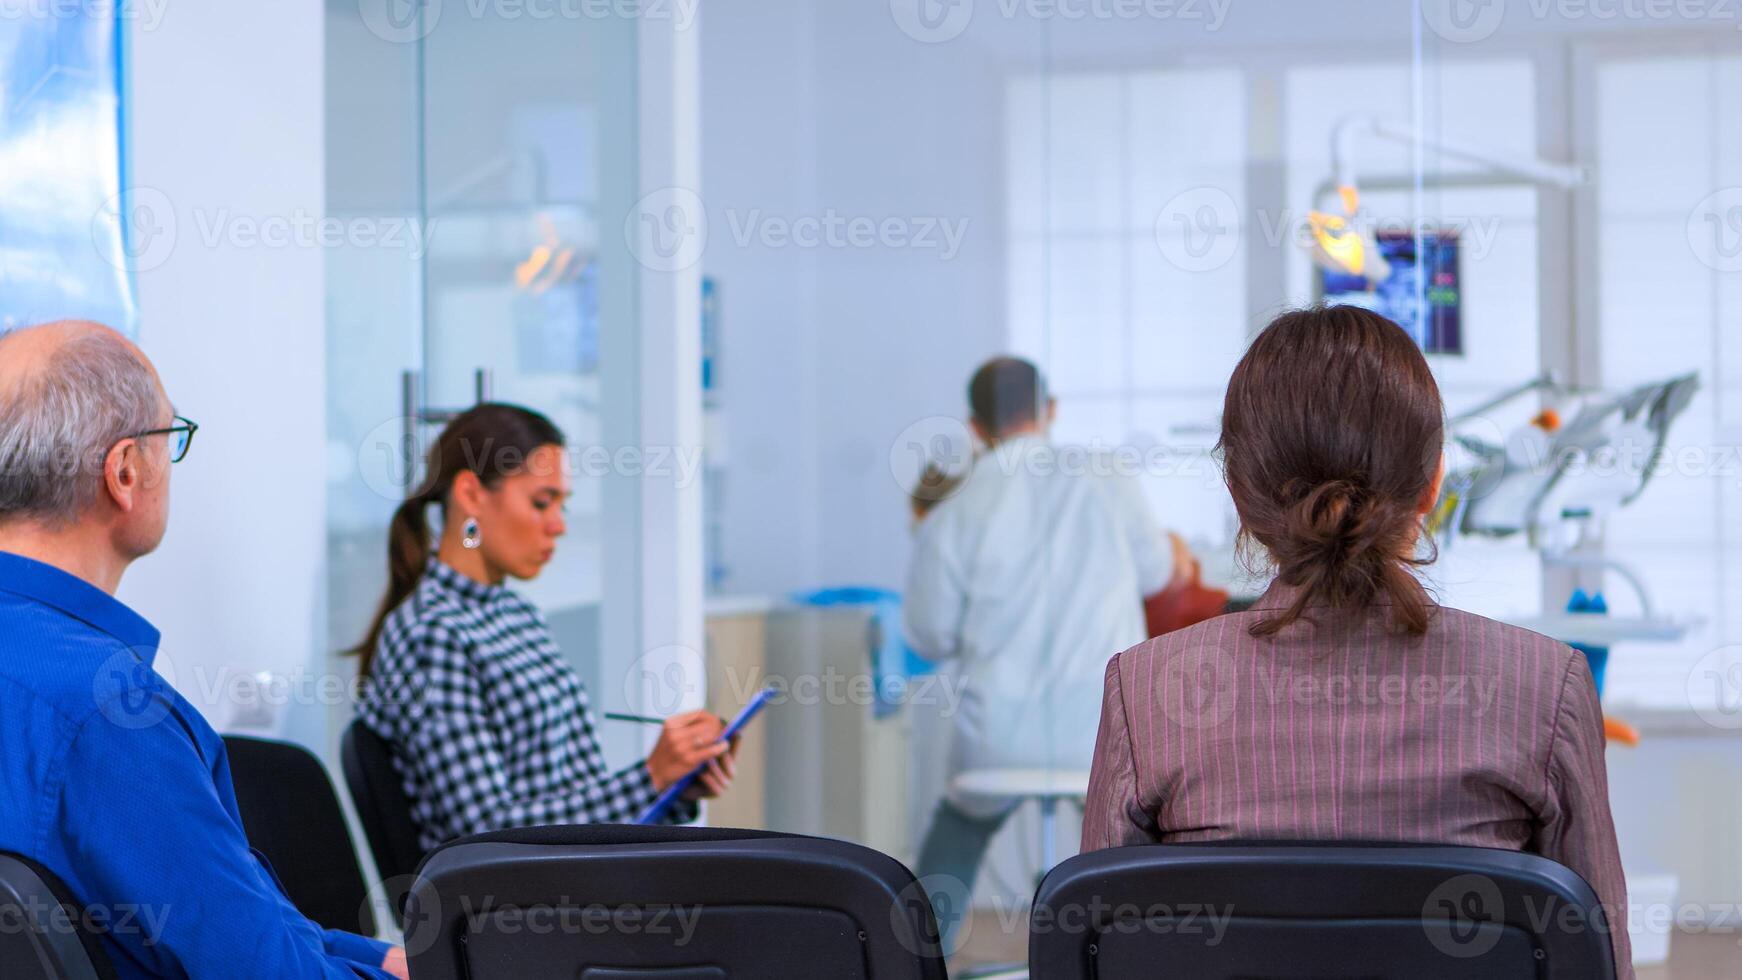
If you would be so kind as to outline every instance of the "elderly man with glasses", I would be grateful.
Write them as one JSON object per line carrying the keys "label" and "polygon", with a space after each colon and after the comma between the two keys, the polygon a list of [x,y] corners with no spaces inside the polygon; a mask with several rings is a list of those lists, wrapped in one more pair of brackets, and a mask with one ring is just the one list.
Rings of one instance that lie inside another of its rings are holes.
{"label": "elderly man with glasses", "polygon": [[187,456],[197,425],[174,414],[153,366],[135,346],[106,326],[69,320],[0,336],[0,850],[24,856],[57,875],[100,924],[104,949],[120,977],[405,977],[404,951],[372,939],[319,928],[292,907],[269,868],[251,852],[240,820],[223,742],[201,715],[152,669],[160,634],[148,622],[112,596],[129,564],[154,550],[166,531],[170,465]]}

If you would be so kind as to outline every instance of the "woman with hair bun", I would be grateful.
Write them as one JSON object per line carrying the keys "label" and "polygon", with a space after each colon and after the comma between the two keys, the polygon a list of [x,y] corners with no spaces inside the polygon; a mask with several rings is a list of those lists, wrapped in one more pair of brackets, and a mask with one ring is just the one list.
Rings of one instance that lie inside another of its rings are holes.
{"label": "woman with hair bun", "polygon": [[1586,657],[1545,636],[1437,604],[1413,572],[1434,559],[1422,529],[1443,478],[1444,411],[1437,385],[1419,348],[1398,325],[1364,309],[1341,306],[1289,312],[1262,332],[1236,367],[1227,390],[1219,449],[1241,526],[1241,548],[1274,569],[1275,581],[1253,607],[1145,642],[1112,658],[1109,668],[1082,838],[1083,851],[1133,844],[1250,840],[1417,842],[1510,849],[1543,855],[1584,876],[1607,911],[1618,977],[1631,977],[1625,890],[1609,803],[1601,712]]}

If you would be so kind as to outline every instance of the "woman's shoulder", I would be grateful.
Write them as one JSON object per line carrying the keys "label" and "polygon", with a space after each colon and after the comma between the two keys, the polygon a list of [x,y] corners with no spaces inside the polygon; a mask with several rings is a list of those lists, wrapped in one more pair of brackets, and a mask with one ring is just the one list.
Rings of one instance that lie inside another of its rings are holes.
{"label": "woman's shoulder", "polygon": [[383,620],[382,645],[391,648],[414,648],[433,644],[461,648],[479,628],[482,618],[481,610],[461,602],[450,592],[435,586],[425,579]]}
{"label": "woman's shoulder", "polygon": [[1430,625],[1430,635],[1436,635],[1444,645],[1458,649],[1465,662],[1470,663],[1473,671],[1485,667],[1502,668],[1522,674],[1537,672],[1550,679],[1559,679],[1580,655],[1566,643],[1530,629],[1457,608],[1442,606],[1437,608]]}
{"label": "woman's shoulder", "polygon": [[[1472,671],[1490,667],[1520,674],[1536,671],[1553,678],[1561,676],[1577,653],[1564,642],[1519,626],[1449,606],[1435,607],[1426,636],[1412,637],[1395,632],[1380,616],[1373,620],[1374,641],[1406,647],[1429,643],[1456,649]],[[1264,611],[1250,610],[1225,614],[1145,641],[1121,653],[1118,658],[1129,669],[1151,663],[1229,655],[1248,646],[1255,640],[1250,630],[1265,616]],[[1304,627],[1289,627],[1280,642],[1312,645],[1317,638]]]}

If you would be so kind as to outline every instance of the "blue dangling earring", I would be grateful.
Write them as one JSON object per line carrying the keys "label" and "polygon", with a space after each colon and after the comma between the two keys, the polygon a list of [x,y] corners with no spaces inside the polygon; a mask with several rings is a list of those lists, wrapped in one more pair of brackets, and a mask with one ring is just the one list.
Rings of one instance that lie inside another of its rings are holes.
{"label": "blue dangling earring", "polygon": [[481,534],[478,523],[474,517],[468,517],[463,526],[463,532],[462,543],[463,547],[469,550],[474,550],[481,546]]}

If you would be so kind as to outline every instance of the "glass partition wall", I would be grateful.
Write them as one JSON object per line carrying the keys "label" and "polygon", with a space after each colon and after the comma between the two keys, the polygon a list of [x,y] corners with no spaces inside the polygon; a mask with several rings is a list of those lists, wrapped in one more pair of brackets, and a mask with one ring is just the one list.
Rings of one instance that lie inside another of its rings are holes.
{"label": "glass partition wall", "polygon": [[[721,710],[736,708],[764,681],[782,688],[739,790],[756,798],[734,821],[867,840],[924,873],[961,966],[1021,961],[1034,881],[1074,850],[1105,661],[1125,637],[1086,657],[1065,649],[1104,623],[1065,600],[1077,578],[1108,572],[1079,553],[1085,538],[1042,534],[1050,515],[1009,510],[994,533],[923,568],[930,521],[998,498],[980,487],[912,499],[928,463],[957,476],[998,466],[996,486],[1036,474],[991,452],[969,421],[968,379],[992,357],[1031,361],[1058,407],[1045,439],[1132,485],[1156,524],[1183,537],[1213,584],[1249,601],[1267,582],[1235,556],[1236,517],[1213,454],[1226,379],[1251,337],[1282,309],[1325,301],[1371,304],[1412,330],[1425,347],[1460,437],[1447,448],[1457,469],[1478,450],[1528,451],[1533,417],[1613,390],[1700,372],[1669,448],[1710,450],[1690,471],[1671,470],[1572,545],[1556,536],[1585,519],[1569,504],[1539,527],[1444,535],[1426,577],[1446,604],[1543,628],[1579,589],[1604,591],[1627,624],[1679,623],[1672,638],[1617,631],[1604,697],[1612,707],[1710,733],[1742,703],[1731,647],[1736,481],[1721,452],[1736,441],[1737,134],[1727,107],[1738,42],[1720,23],[1620,22],[1446,2],[1091,4],[767,1],[709,5],[691,24],[701,63],[696,99],[650,98],[644,21],[514,17],[489,7],[385,26],[337,1],[329,5],[329,212],[405,220],[407,247],[334,249],[329,260],[330,630],[335,650],[355,641],[382,585],[384,527],[408,480],[403,451],[482,393],[546,411],[578,445],[700,448],[705,390],[707,508],[620,468],[580,474],[558,563],[528,588],[603,707],[669,711],[665,629],[698,611],[674,596],[701,585],[704,537],[713,621],[757,619],[743,660],[696,639],[676,641],[681,692],[686,656],[704,660]],[[1629,871],[1676,871],[1692,901],[1715,903],[1742,890],[1742,864],[1696,861],[1691,845],[1714,805],[1690,789],[1662,814],[1634,813],[1617,783],[1618,830]],[[1388,269],[1360,286],[1318,226],[1340,219]],[[649,147],[700,148],[699,174],[650,177]],[[1016,567],[1043,584],[1024,609],[979,602],[1023,584]],[[638,733],[607,728],[614,761],[639,749]],[[677,239],[635,261],[635,232]],[[1628,574],[1644,580],[1656,609],[1639,609]]]}
{"label": "glass partition wall", "polygon": [[[1734,182],[1734,127],[1723,112],[1735,41],[1723,24],[1669,19],[1610,23],[1558,8],[1528,15],[1503,5],[1373,2],[1329,4],[776,4],[709,8],[704,24],[703,171],[712,238],[701,265],[720,292],[721,424],[730,432],[717,590],[772,595],[849,585],[899,592],[908,607],[1002,580],[973,563],[1027,562],[1044,578],[1075,558],[1018,529],[958,559],[956,593],[911,576],[925,546],[908,498],[928,461],[966,472],[988,458],[968,424],[967,379],[988,358],[1011,353],[1034,362],[1058,404],[1050,441],[1136,461],[1135,479],[1156,522],[1186,538],[1211,582],[1249,600],[1267,583],[1236,560],[1234,508],[1213,455],[1226,379],[1251,337],[1282,309],[1325,301],[1374,305],[1418,334],[1454,421],[1453,468],[1472,466],[1471,445],[1515,451],[1545,407],[1573,414],[1584,395],[1700,370],[1703,386],[1675,431],[1678,446],[1728,418],[1734,230],[1721,189]],[[903,799],[900,856],[928,872],[921,852],[962,761],[952,753],[966,711],[985,742],[1053,746],[1030,760],[1039,780],[994,796],[976,815],[1008,816],[973,872],[983,832],[958,826],[944,894],[965,964],[1021,960],[1023,919],[1037,875],[1077,846],[1077,815],[1069,800],[1097,720],[1099,669],[1065,683],[1049,674],[975,692],[972,668],[946,658],[939,689],[912,682],[899,714],[899,766],[877,769],[877,790]],[[1604,591],[1621,617],[1638,613],[1626,576],[1593,561],[1639,560],[1664,616],[1705,623],[1668,645],[1642,629],[1615,643],[1605,695],[1612,704],[1654,704],[1694,717],[1684,686],[1694,657],[1725,642],[1725,597],[1736,590],[1721,557],[1735,486],[1709,471],[1662,478],[1617,516],[1607,542],[1590,532],[1573,548],[1555,538],[1578,514],[1548,514],[1544,528],[1444,535],[1427,578],[1446,604],[1541,628],[1579,589]],[[1392,269],[1377,286],[1352,286],[1314,232],[1312,213],[1348,220]],[[1648,312],[1660,299],[1686,314],[1687,345],[1660,343]],[[1621,828],[1629,866],[1652,870],[1679,859],[1648,853],[1644,829]],[[1712,247],[1689,249],[1684,218],[1704,205]],[[1044,634],[1074,611],[1047,605],[1021,627]],[[1686,538],[1650,539],[1685,504]],[[1652,285],[1673,268],[1674,297]]]}
{"label": "glass partition wall", "polygon": [[[334,216],[405,229],[398,240],[332,250],[328,260],[329,470],[329,637],[335,652],[354,645],[363,634],[386,585],[386,527],[395,508],[424,477],[421,457],[449,418],[483,399],[524,405],[546,415],[565,433],[572,492],[555,556],[536,579],[511,584],[539,608],[564,654],[583,675],[596,711],[642,711],[646,651],[674,644],[699,647],[701,581],[670,583],[671,555],[699,554],[699,545],[667,546],[675,501],[697,492],[674,461],[699,453],[699,436],[674,437],[673,417],[699,401],[694,379],[694,348],[666,338],[695,330],[664,311],[650,333],[642,328],[645,305],[696,285],[668,266],[650,270],[638,262],[630,233],[644,180],[663,186],[672,178],[643,153],[643,138],[694,147],[695,136],[668,106],[682,98],[680,72],[644,73],[639,56],[651,44],[667,53],[684,25],[640,20],[615,9],[537,17],[520,7],[330,3],[328,10],[328,210]],[[643,730],[613,723],[599,732],[613,764],[628,765],[644,750]],[[682,703],[699,706],[700,683],[671,692]],[[643,591],[643,573],[667,580],[657,592]],[[344,709],[331,714],[335,728],[350,720]],[[661,107],[642,125],[644,102]],[[644,450],[650,442],[674,448],[663,454]],[[642,519],[651,498],[658,519]]]}

